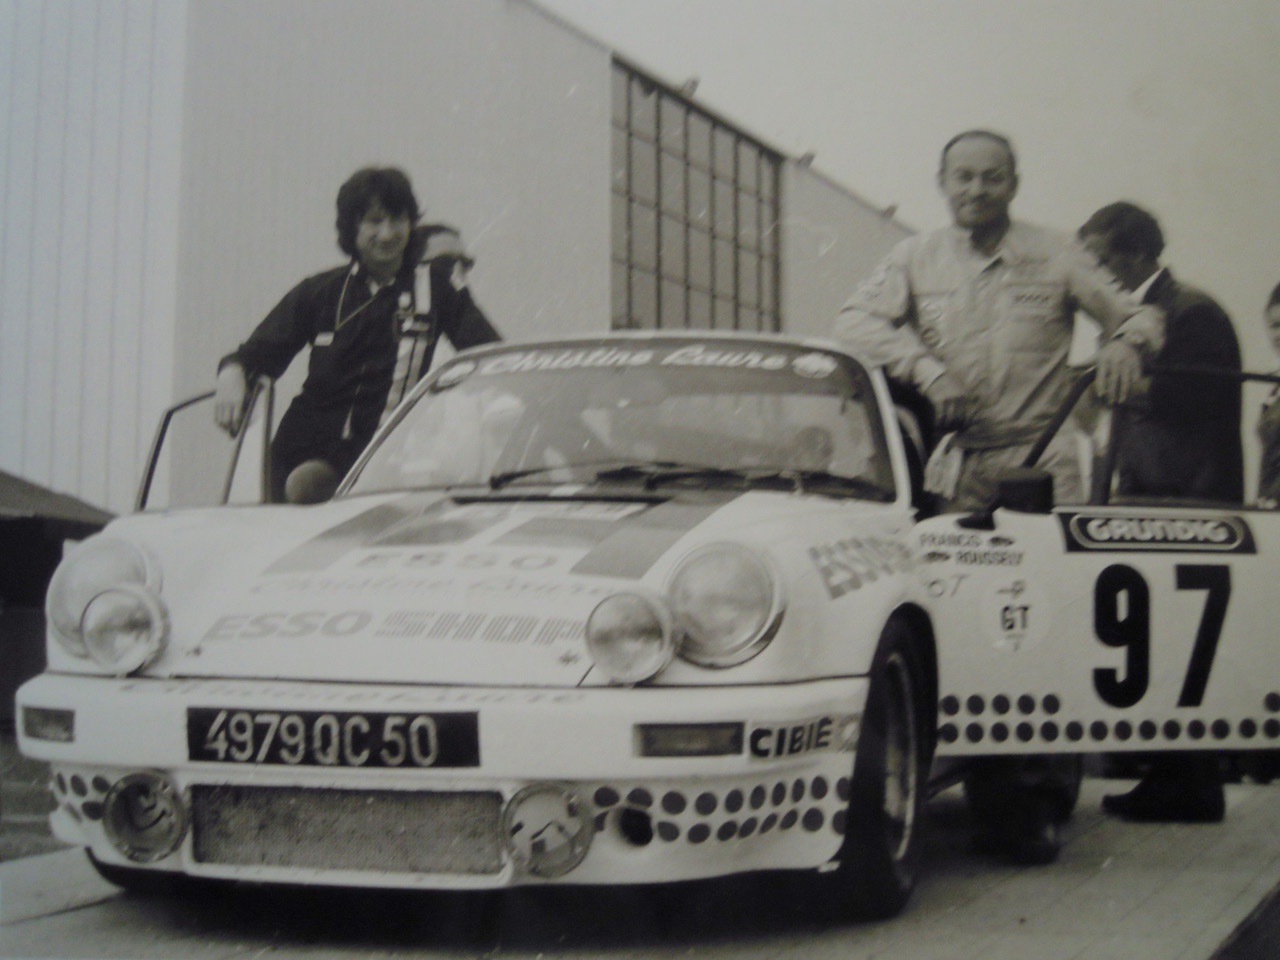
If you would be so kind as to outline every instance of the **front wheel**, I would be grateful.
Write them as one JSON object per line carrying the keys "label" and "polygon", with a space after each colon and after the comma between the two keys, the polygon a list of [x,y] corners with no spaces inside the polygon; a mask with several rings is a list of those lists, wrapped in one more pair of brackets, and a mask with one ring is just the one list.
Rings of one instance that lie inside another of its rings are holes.
{"label": "front wheel", "polygon": [[885,629],[871,670],[870,685],[853,771],[845,839],[839,854],[839,868],[828,877],[831,908],[864,920],[892,917],[904,908],[915,886],[921,863],[923,813],[929,750],[922,699],[926,689],[920,652],[910,628],[894,620]]}

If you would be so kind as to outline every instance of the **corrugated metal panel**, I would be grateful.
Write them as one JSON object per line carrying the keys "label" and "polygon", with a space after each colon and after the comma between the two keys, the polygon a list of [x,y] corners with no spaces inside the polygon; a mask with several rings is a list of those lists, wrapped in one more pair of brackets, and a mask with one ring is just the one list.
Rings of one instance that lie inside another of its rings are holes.
{"label": "corrugated metal panel", "polygon": [[0,112],[6,131],[0,147],[0,439],[0,465],[14,473],[115,510],[128,509],[154,418],[168,401],[173,373],[172,354],[177,228],[177,174],[179,158],[185,4],[160,0],[0,0]]}

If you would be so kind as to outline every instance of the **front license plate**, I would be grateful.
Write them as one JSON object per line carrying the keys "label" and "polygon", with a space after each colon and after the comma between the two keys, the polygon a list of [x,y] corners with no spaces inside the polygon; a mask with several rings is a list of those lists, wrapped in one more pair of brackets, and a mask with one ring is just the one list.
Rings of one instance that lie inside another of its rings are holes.
{"label": "front license plate", "polygon": [[189,757],[191,761],[302,766],[406,768],[449,767],[475,767],[479,765],[478,714],[474,712],[444,713],[385,713],[322,711],[286,711],[193,707],[187,709],[187,734]]}

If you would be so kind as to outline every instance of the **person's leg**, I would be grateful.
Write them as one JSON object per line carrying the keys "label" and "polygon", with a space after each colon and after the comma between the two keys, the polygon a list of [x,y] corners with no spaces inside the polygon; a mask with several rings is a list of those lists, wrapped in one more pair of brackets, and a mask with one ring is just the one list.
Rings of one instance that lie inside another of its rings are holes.
{"label": "person's leg", "polygon": [[1180,751],[1155,755],[1146,774],[1129,793],[1105,795],[1102,802],[1103,810],[1129,820],[1161,822],[1219,822],[1225,817],[1225,795],[1219,757],[1212,751]]}
{"label": "person's leg", "polygon": [[1081,763],[1076,755],[1020,755],[978,758],[965,776],[965,790],[975,824],[974,845],[979,851],[996,854],[1019,864],[1036,865],[1051,863],[1057,858],[1060,847],[1059,826],[1069,818],[1078,793]]}

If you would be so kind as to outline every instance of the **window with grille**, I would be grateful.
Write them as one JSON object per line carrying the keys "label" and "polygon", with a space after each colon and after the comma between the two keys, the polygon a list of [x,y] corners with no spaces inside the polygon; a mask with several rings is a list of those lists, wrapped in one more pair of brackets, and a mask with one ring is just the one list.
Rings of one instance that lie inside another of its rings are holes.
{"label": "window with grille", "polygon": [[613,70],[612,179],[612,325],[615,329],[692,328],[774,332],[779,331],[778,190],[780,158],[765,147],[624,64],[615,62]]}

